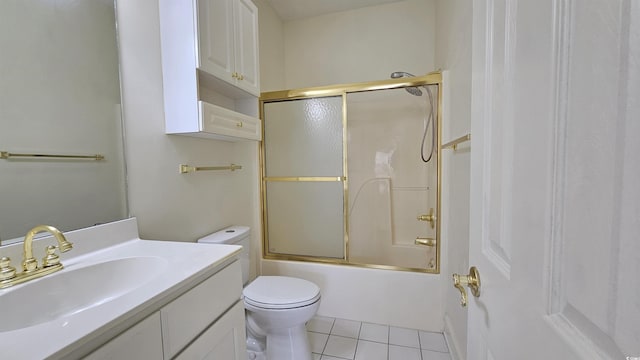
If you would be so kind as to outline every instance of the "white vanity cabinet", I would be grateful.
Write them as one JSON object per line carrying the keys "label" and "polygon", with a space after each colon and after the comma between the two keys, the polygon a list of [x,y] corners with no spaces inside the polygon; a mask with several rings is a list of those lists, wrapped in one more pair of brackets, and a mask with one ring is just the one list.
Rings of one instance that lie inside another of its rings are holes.
{"label": "white vanity cabinet", "polygon": [[242,89],[256,96],[260,95],[259,80],[258,45],[257,8],[251,0],[198,0],[198,18],[199,64],[201,69]]}
{"label": "white vanity cabinet", "polygon": [[143,359],[163,359],[160,312],[156,312],[119,335],[84,358],[86,360],[106,360]]}
{"label": "white vanity cabinet", "polygon": [[[260,140],[262,132],[258,109],[259,86],[258,39],[257,9],[251,0],[159,0],[161,48],[165,118],[165,132],[169,134],[179,134],[233,141],[238,140]],[[221,124],[212,120],[224,119]]]}
{"label": "white vanity cabinet", "polygon": [[[165,306],[161,310],[163,344],[164,350],[164,359],[171,359],[195,339],[195,344],[203,341],[213,346],[223,340],[234,343],[234,348],[242,349],[246,348],[246,335],[244,331],[244,312],[238,314],[235,305],[242,304],[239,300],[241,296],[242,288],[241,268],[239,262],[237,261]],[[203,334],[207,339],[201,340],[196,338],[203,330],[213,328],[219,330],[212,333],[218,336],[206,336],[207,332]],[[182,358],[195,359],[202,359],[206,357],[183,356]],[[223,359],[240,359],[240,352],[236,351],[236,357]],[[191,350],[186,352],[193,354],[197,352]],[[232,334],[230,340],[228,334]]]}
{"label": "white vanity cabinet", "polygon": [[179,360],[193,360],[197,359],[216,360],[224,359],[235,360],[247,360],[245,321],[244,307],[242,302],[237,302],[226,314],[212,325],[180,354],[174,359]]}
{"label": "white vanity cabinet", "polygon": [[162,307],[157,311],[108,342],[84,358],[93,360],[120,359],[208,359],[247,360],[244,307],[240,298],[242,290],[242,281],[241,268],[238,260],[234,262]]}

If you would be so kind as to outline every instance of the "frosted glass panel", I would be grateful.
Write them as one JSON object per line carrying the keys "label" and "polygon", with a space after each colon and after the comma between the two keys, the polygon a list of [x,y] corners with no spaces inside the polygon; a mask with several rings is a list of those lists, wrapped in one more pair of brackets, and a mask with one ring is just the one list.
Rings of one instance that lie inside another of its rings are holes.
{"label": "frosted glass panel", "polygon": [[421,150],[427,159],[436,140],[434,134],[437,109],[435,101],[437,97],[437,86],[421,87],[408,90],[395,89],[353,93],[347,95],[348,166],[349,206],[349,262],[433,269],[436,265],[436,248],[415,244],[415,238],[436,238],[436,229],[429,226],[427,222],[417,220],[418,216],[429,213],[430,209],[437,209],[437,157],[435,152],[428,163],[422,161]]}
{"label": "frosted glass panel", "polygon": [[343,176],[343,132],[342,97],[326,97],[268,103],[264,104],[265,152],[265,168],[267,177],[296,177]]}
{"label": "frosted glass panel", "polygon": [[267,219],[269,247],[270,253],[302,255],[319,257],[344,258],[343,211],[343,182],[269,182],[267,186]]}

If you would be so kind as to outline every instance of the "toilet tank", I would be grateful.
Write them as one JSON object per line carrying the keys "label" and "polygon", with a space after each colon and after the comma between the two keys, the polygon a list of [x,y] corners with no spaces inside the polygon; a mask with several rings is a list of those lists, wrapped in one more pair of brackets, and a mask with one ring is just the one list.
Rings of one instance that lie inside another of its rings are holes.
{"label": "toilet tank", "polygon": [[243,248],[240,256],[240,260],[242,271],[243,284],[246,285],[249,279],[250,257],[250,228],[247,226],[231,226],[198,239],[197,243],[214,244],[222,244],[241,245]]}

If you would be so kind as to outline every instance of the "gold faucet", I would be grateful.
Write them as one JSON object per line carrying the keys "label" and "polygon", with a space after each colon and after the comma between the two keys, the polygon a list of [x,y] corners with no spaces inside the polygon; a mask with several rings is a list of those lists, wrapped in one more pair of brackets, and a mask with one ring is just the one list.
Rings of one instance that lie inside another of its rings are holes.
{"label": "gold faucet", "polygon": [[[4,288],[21,283],[53,273],[64,268],[55,252],[56,247],[62,252],[66,252],[72,249],[72,243],[68,242],[63,234],[59,230],[52,226],[46,225],[38,225],[32,229],[26,234],[23,245],[24,250],[23,254],[22,269],[22,273],[17,273],[15,268],[11,264],[10,258],[6,257],[0,258],[0,288]],[[38,262],[33,256],[32,244],[34,236],[41,232],[48,232],[54,236],[58,242],[58,246],[46,246],[46,254],[42,261],[42,266],[38,266]]]}

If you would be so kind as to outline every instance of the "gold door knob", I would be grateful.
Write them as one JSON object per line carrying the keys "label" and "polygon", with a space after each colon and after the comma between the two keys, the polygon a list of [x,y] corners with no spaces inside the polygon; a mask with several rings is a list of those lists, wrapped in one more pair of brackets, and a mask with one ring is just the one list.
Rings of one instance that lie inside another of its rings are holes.
{"label": "gold door knob", "polygon": [[432,208],[431,207],[428,214],[419,215],[417,218],[419,221],[426,221],[430,223],[430,227],[433,229],[435,227],[435,223],[436,217],[434,213],[434,209]]}
{"label": "gold door knob", "polygon": [[481,285],[479,272],[475,266],[471,266],[468,275],[453,274],[453,279],[454,287],[460,291],[461,295],[461,306],[464,307],[467,305],[467,295],[466,290],[463,286],[468,286],[470,289],[472,294],[476,297],[480,297],[480,287]]}

